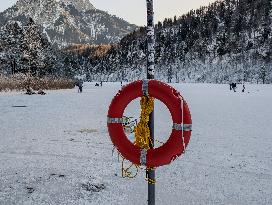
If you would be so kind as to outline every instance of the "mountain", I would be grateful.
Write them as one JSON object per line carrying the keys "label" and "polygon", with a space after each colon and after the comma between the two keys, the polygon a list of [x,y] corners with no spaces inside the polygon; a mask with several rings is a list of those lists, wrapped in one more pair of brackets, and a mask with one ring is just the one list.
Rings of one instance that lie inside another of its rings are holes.
{"label": "mountain", "polygon": [[[272,5],[271,0],[219,0],[206,7],[202,7],[196,10],[193,10],[183,16],[166,19],[162,22],[158,22],[155,28],[156,32],[156,69],[155,74],[156,78],[170,82],[195,82],[224,83],[233,82],[272,83]],[[136,31],[124,37],[119,44],[111,48],[100,58],[93,59],[85,66],[88,70],[88,76],[92,76],[91,80],[132,80],[144,78],[146,71],[146,28],[141,28]],[[85,52],[79,57],[90,59],[90,55]],[[75,59],[79,56],[75,54]]]}
{"label": "mountain", "polygon": [[9,21],[19,21],[26,25],[30,17],[38,24],[42,26],[43,32],[48,38],[51,43],[55,44],[59,47],[63,47],[74,44],[100,44],[117,43],[122,37],[136,29],[137,26],[130,24],[122,19],[97,9],[87,0],[19,0],[14,6],[0,13],[0,27],[4,25]]}

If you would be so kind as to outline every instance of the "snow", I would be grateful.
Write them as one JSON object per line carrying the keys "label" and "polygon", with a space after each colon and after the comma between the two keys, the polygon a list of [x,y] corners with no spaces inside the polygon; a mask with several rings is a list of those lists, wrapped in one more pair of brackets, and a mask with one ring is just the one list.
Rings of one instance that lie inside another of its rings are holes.
{"label": "snow", "polygon": [[49,42],[51,43],[52,42],[50,37],[47,32],[47,30],[50,25],[45,23],[43,25],[43,32],[46,36]]}
{"label": "snow", "polygon": [[[76,89],[70,90],[48,91],[48,95],[42,96],[38,95],[28,96],[16,92],[0,94],[0,204],[55,204],[106,204],[131,205],[147,204],[147,184],[144,178],[145,172],[141,171],[135,179],[122,179],[121,174],[121,165],[118,161],[116,152],[112,157],[112,145],[107,132],[106,119],[108,106],[120,87],[120,83],[103,83],[103,87],[95,87],[93,83],[85,83],[81,95]],[[271,113],[272,85],[246,85],[246,93],[241,92],[241,84],[236,93],[230,91],[228,85],[201,84],[171,84],[180,91],[188,103],[192,114],[193,124],[193,132],[189,146],[185,154],[170,165],[156,169],[157,182],[156,187],[156,204],[160,205],[195,204],[239,204],[243,205],[258,204],[272,204],[272,143],[271,130],[272,120]],[[171,130],[171,123],[170,114],[162,103],[156,102],[155,125],[155,137],[161,141],[166,141]],[[138,99],[130,104],[126,110],[124,115],[138,117],[139,113]]]}
{"label": "snow", "polygon": [[[102,11],[96,10],[89,0],[50,0],[52,1],[44,0],[20,0],[11,8],[6,10],[0,14],[0,18],[4,17],[3,21],[18,19],[27,19],[30,17],[38,24],[43,25],[43,33],[49,38],[51,43],[57,43],[60,48],[64,48],[68,45],[79,43],[87,43],[102,44],[101,39],[93,38],[100,34],[104,36],[110,36],[107,43],[116,43],[125,35],[134,30],[137,26],[125,22]],[[105,27],[106,24],[110,24],[113,22],[119,25],[119,27],[112,30]],[[125,29],[130,25],[131,29],[129,30]],[[25,25],[27,21],[20,22]],[[64,33],[69,33],[69,35],[64,36]],[[74,9],[69,9],[71,5]],[[64,18],[64,21],[60,20]]]}

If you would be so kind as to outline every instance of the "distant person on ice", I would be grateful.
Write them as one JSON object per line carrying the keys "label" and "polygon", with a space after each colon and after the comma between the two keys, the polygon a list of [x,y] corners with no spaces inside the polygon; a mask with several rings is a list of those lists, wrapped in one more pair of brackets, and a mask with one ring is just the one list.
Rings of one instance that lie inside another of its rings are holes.
{"label": "distant person on ice", "polygon": [[79,92],[82,93],[83,87],[83,81],[80,81],[79,84],[78,89],[79,87]]}
{"label": "distant person on ice", "polygon": [[242,92],[245,92],[245,85],[243,83],[243,87]]}
{"label": "distant person on ice", "polygon": [[237,84],[235,83],[231,83],[230,86],[230,90],[234,90],[232,91],[236,92]]}
{"label": "distant person on ice", "polygon": [[41,89],[39,89],[37,93],[38,94],[42,95],[46,95],[46,93]]}
{"label": "distant person on ice", "polygon": [[24,94],[31,95],[36,94],[33,90],[28,84],[26,88],[26,93]]}
{"label": "distant person on ice", "polygon": [[236,92],[237,84],[235,83],[233,83],[233,88],[234,92]]}
{"label": "distant person on ice", "polygon": [[83,89],[83,81],[82,80],[78,80],[80,81],[76,82],[76,86],[78,87],[78,92],[81,93],[82,93]]}

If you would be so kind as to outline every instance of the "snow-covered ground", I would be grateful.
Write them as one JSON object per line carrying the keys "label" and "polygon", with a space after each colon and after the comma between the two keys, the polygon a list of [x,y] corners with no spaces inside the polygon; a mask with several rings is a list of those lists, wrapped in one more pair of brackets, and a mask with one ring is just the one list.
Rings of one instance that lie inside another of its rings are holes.
{"label": "snow-covered ground", "polygon": [[[6,205],[15,204],[31,204],[36,205],[45,204],[64,205],[68,204],[85,205],[89,204],[138,205],[147,204],[147,184],[144,178],[144,171],[140,172],[135,179],[122,179],[121,174],[121,165],[118,161],[116,152],[112,157],[112,145],[107,131],[106,120],[108,107],[113,97],[120,87],[119,83],[104,83],[103,87],[96,87],[91,83],[85,85],[83,93],[79,94],[76,90],[49,91],[47,95],[43,96],[37,95],[27,96],[17,92],[0,94],[0,204]],[[168,166],[161,167],[156,170],[157,181],[156,188],[156,204],[161,205],[215,204],[250,205],[272,204],[272,85],[246,85],[246,93],[241,93],[241,86],[236,93],[230,91],[228,85],[197,84],[173,84],[183,95],[190,106],[193,122],[193,131],[190,143],[186,153],[181,157]],[[157,139],[166,140],[171,130],[171,123],[170,115],[163,104],[156,102],[155,125]],[[130,104],[125,115],[139,117],[139,106],[137,101]]]}

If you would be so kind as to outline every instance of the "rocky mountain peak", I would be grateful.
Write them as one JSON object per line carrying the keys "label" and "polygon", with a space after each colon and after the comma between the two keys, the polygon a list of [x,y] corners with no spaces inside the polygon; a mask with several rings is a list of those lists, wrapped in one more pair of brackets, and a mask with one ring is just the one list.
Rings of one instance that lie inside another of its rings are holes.
{"label": "rocky mountain peak", "polygon": [[92,10],[96,8],[91,4],[89,0],[57,0],[55,1],[62,2],[68,5],[69,4],[70,4],[74,5],[77,10],[79,11],[83,11]]}
{"label": "rocky mountain peak", "polygon": [[24,26],[30,17],[33,19],[35,23],[39,24],[43,28],[43,32],[48,38],[50,42],[59,46],[59,47],[63,47],[74,44],[105,44],[118,42],[122,37],[136,29],[137,27],[117,17],[95,8],[90,2],[89,0],[19,0],[14,6],[0,13],[0,27],[2,26],[10,20],[21,21]]}

